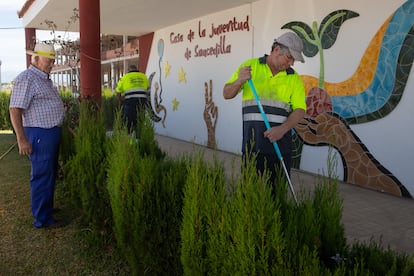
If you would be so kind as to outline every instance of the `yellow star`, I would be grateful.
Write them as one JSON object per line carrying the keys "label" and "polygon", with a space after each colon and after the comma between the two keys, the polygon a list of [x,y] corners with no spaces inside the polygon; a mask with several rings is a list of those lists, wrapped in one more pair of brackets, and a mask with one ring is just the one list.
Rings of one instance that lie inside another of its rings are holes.
{"label": "yellow star", "polygon": [[185,73],[183,68],[181,66],[178,77],[179,82],[183,82],[186,83],[186,73]]}
{"label": "yellow star", "polygon": [[170,74],[171,66],[168,62],[168,60],[164,65],[165,77],[169,76]]}
{"label": "yellow star", "polygon": [[175,98],[174,98],[172,102],[173,104],[173,109],[172,107],[173,111],[176,111],[178,108],[178,106],[180,102]]}

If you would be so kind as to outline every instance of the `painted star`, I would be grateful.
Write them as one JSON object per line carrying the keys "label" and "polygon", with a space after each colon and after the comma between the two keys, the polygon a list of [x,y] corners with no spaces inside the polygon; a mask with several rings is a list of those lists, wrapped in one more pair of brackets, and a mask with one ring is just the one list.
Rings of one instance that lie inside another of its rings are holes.
{"label": "painted star", "polygon": [[186,74],[183,68],[181,66],[178,77],[179,82],[183,82],[186,83]]}
{"label": "painted star", "polygon": [[165,78],[170,75],[171,66],[168,62],[168,61],[164,64]]}
{"label": "painted star", "polygon": [[172,102],[173,104],[172,110],[174,111],[178,110],[178,106],[180,102],[175,98],[174,98]]}

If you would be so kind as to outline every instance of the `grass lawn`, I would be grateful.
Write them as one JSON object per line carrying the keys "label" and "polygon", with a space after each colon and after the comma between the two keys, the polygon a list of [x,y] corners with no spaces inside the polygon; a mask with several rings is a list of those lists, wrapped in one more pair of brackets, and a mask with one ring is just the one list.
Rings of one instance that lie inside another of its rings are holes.
{"label": "grass lawn", "polygon": [[62,210],[55,215],[57,219],[67,222],[66,227],[55,229],[35,229],[32,225],[30,202],[30,188],[29,184],[30,164],[27,156],[19,156],[17,145],[11,149],[9,153],[4,155],[16,142],[15,136],[10,132],[0,131],[0,138],[0,263],[0,275],[128,275],[128,270],[117,257],[113,249],[109,248],[101,249],[93,248],[85,242],[84,238],[88,231],[87,229],[82,229],[77,220],[76,214],[73,213],[65,202],[64,197],[59,191],[59,182],[57,186],[56,206]]}

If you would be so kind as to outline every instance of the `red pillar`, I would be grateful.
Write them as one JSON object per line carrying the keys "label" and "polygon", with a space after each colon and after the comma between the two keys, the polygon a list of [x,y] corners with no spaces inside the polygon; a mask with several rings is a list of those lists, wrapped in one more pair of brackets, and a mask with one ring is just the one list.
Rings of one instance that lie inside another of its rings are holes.
{"label": "red pillar", "polygon": [[100,104],[101,98],[101,63],[100,40],[100,0],[79,0],[80,46],[80,85],[81,83],[80,93],[83,98],[91,98],[96,99]]}
{"label": "red pillar", "polygon": [[145,74],[147,66],[151,49],[154,33],[152,32],[153,33],[146,34],[139,37],[139,62],[138,66],[139,71],[144,72]]}
{"label": "red pillar", "polygon": [[[26,51],[29,50],[34,50],[35,43],[36,39],[36,29],[32,28],[25,28],[25,47]],[[29,67],[31,63],[31,56],[27,54],[26,55],[26,67]]]}

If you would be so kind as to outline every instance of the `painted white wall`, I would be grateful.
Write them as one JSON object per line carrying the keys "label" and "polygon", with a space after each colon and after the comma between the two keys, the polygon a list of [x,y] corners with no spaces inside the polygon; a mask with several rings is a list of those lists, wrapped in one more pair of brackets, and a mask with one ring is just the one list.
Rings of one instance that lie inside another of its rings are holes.
{"label": "painted white wall", "polygon": [[[249,58],[261,56],[269,52],[273,39],[286,32],[279,27],[290,21],[302,21],[310,25],[315,21],[319,24],[330,12],[340,9],[347,9],[357,12],[360,16],[346,21],[342,26],[334,46],[324,51],[325,59],[325,80],[329,82],[340,82],[350,77],[356,69],[370,41],[387,18],[406,1],[402,0],[385,1],[369,0],[350,0],[346,1],[334,0],[305,1],[301,0],[265,0],[178,24],[155,32],[147,73],[156,72],[153,84],[159,77],[157,44],[159,39],[164,39],[165,43],[164,53],[161,65],[164,75],[164,65],[167,61],[171,66],[170,76],[162,75],[163,95],[163,103],[168,111],[164,129],[160,123],[155,124],[157,133],[205,145],[207,141],[207,132],[203,117],[204,104],[204,83],[213,80],[213,99],[219,110],[216,138],[219,149],[240,154],[242,137],[241,106],[241,96],[225,101],[222,96],[222,89],[225,82],[240,63]],[[412,71],[403,97],[397,108],[383,119],[360,125],[351,125],[352,129],[378,161],[396,176],[414,196],[414,176],[412,172],[414,156],[414,143],[410,137],[414,137],[414,129],[411,122],[410,109],[414,99],[414,94],[409,92],[414,88],[413,72]],[[248,14],[250,30],[225,33],[226,44],[231,45],[231,53],[215,57],[197,58],[193,57],[187,60],[184,55],[187,48],[194,52],[195,45],[204,48],[214,46],[220,40],[219,36],[201,38],[198,34],[199,24],[209,32],[212,24],[226,23],[236,17],[238,21],[244,21]],[[311,172],[328,174],[327,159],[329,152],[328,147],[313,147],[305,146],[302,155],[301,169]],[[293,66],[300,74],[318,77],[320,64],[319,55],[311,58],[305,58],[306,63],[297,63]],[[171,32],[183,34],[183,41],[179,43],[170,43]],[[186,74],[187,83],[179,82],[178,72],[182,66]],[[343,178],[343,167],[341,161],[338,157],[338,167],[335,173],[339,178]],[[172,102],[175,97],[180,103],[177,111],[172,111]],[[194,39],[190,42],[187,37],[190,30],[196,31]]]}
{"label": "painted white wall", "polygon": [[[250,15],[250,6],[246,5],[238,8],[186,22],[158,31],[154,34],[154,41],[146,74],[156,72],[155,81],[158,81],[159,75],[158,63],[159,57],[157,47],[159,39],[163,39],[165,43],[165,49],[161,64],[162,71],[164,75],[164,66],[167,61],[171,66],[170,76],[162,76],[163,91],[162,96],[164,105],[167,109],[166,129],[160,124],[156,124],[156,133],[205,145],[207,144],[207,131],[203,116],[203,112],[205,104],[205,92],[204,83],[213,80],[213,100],[218,108],[218,121],[216,129],[216,141],[221,150],[233,152],[241,152],[242,127],[241,116],[241,99],[239,95],[235,100],[229,101],[224,100],[222,93],[224,84],[242,60],[250,57],[252,52],[252,31],[239,31],[223,34],[225,38],[225,44],[231,46],[231,54],[224,54],[217,56],[195,57],[195,47],[202,48],[215,47],[216,43],[220,43],[220,36],[210,37],[212,23],[216,26],[227,22],[235,17],[239,21],[246,21],[246,17]],[[170,43],[170,33],[183,34],[183,41],[178,43]],[[181,67],[186,72],[186,82],[179,82],[178,75]],[[173,110],[172,102],[175,97],[180,102],[177,110]],[[195,32],[194,39],[190,42],[187,37],[191,29]],[[184,56],[188,48],[192,53],[192,57],[188,59]],[[199,33],[206,29],[206,37],[201,37]],[[251,21],[249,16],[249,25]]]}

